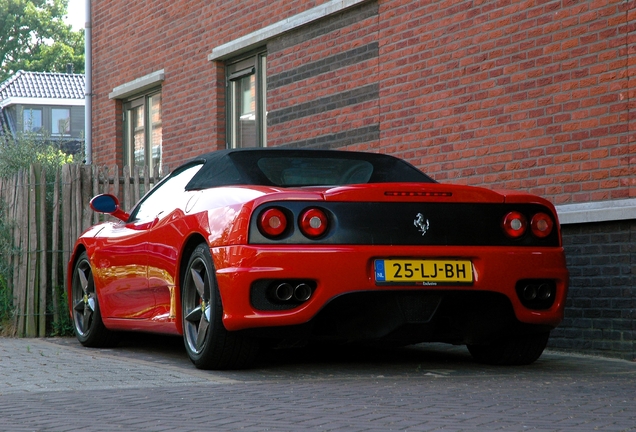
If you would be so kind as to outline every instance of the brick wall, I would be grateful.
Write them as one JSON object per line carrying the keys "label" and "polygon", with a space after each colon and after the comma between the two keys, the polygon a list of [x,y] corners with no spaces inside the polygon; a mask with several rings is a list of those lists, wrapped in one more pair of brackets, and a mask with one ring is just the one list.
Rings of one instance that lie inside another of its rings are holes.
{"label": "brick wall", "polygon": [[570,271],[570,289],[566,306],[565,320],[560,327],[553,331],[550,343],[551,347],[577,350],[615,356],[630,360],[636,360],[636,220],[620,222],[610,222],[563,226],[563,234],[568,267]]}
{"label": "brick wall", "polygon": [[[556,203],[594,201],[636,196],[634,155],[636,150],[633,126],[630,149],[629,122],[633,125],[635,113],[628,112],[628,57],[631,51],[631,75],[635,77],[633,36],[635,21],[627,22],[628,11],[636,6],[635,2],[617,1],[426,1],[393,0],[380,2],[380,49],[382,150],[406,157],[440,180],[502,188],[522,189],[551,198]],[[632,44],[628,50],[628,31],[632,31]]]}
{"label": "brick wall", "polygon": [[380,128],[378,116],[379,83],[377,70],[378,60],[378,7],[376,2],[369,2],[282,36],[268,43],[268,145],[322,148],[359,148],[373,142],[378,142]]}
{"label": "brick wall", "polygon": [[[556,204],[636,197],[636,110],[629,111],[630,96],[634,100],[636,0],[578,1],[453,1],[373,0],[268,41],[268,145],[327,146],[388,152],[406,158],[438,180],[498,188],[521,189],[547,197]],[[164,68],[163,133],[165,163],[172,166],[200,152],[225,146],[224,82],[223,63],[206,60],[213,48],[325,2],[251,0],[241,3],[185,1],[141,3],[115,0],[93,4],[94,114],[94,160],[98,163],[121,162],[121,106],[107,97],[114,87]]]}

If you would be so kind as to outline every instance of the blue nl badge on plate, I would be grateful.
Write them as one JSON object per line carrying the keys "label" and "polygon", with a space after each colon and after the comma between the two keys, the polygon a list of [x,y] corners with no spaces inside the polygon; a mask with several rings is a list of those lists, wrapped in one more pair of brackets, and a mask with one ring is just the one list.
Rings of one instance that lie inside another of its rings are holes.
{"label": "blue nl badge on plate", "polygon": [[385,269],[384,260],[376,260],[374,264],[375,272],[375,278],[376,282],[382,282],[386,281],[386,276]]}

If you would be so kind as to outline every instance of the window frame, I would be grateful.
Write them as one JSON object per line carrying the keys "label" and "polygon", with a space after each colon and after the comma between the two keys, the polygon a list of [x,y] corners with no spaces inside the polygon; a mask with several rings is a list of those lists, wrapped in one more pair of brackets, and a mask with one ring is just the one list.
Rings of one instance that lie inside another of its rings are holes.
{"label": "window frame", "polygon": [[[266,104],[267,82],[266,78],[267,60],[267,51],[263,47],[239,57],[226,61],[226,148],[256,147],[267,147],[267,117]],[[242,79],[254,75],[255,91],[254,97],[255,109],[255,145],[242,145],[238,138],[239,122],[237,112],[239,105],[236,95],[238,82]]]}

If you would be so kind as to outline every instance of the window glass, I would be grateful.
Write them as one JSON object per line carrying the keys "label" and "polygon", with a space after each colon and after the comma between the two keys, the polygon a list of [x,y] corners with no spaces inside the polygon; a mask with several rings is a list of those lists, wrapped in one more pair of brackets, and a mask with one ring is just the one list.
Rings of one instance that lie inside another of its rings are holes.
{"label": "window glass", "polygon": [[171,174],[167,179],[156,186],[138,205],[131,216],[131,220],[146,221],[152,220],[157,217],[163,217],[168,215],[175,210],[181,201],[179,199],[180,195],[184,193],[185,187],[192,178],[200,169],[203,164],[196,164],[182,169]]}
{"label": "window glass", "polygon": [[202,189],[220,185],[247,184],[289,187],[310,186],[327,186],[353,184],[403,182],[434,183],[432,179],[406,161],[384,154],[352,152],[329,150],[270,149],[229,152],[227,156],[234,168],[232,171],[224,168],[228,163],[222,158],[210,158],[201,174],[193,181],[192,188]]}
{"label": "window glass", "polygon": [[261,158],[258,162],[258,166],[270,182],[276,185],[289,187],[294,186],[321,185],[339,185],[365,183],[369,181],[373,172],[373,166],[370,162],[348,159],[322,158],[307,158],[297,157],[293,158],[285,157],[277,157],[275,158]]}
{"label": "window glass", "polygon": [[70,133],[70,109],[66,108],[53,108],[51,111],[52,124],[51,131],[52,134],[69,135]]}
{"label": "window glass", "polygon": [[162,98],[161,93],[157,93],[149,98],[150,118],[149,117],[150,134],[150,159],[153,170],[158,169],[161,171],[162,149],[162,128],[161,105]]}
{"label": "window glass", "polygon": [[132,141],[133,161],[133,165],[138,166],[145,166],[145,126],[144,105],[140,105],[130,110],[131,125],[132,131]]}
{"label": "window glass", "polygon": [[17,108],[14,104],[14,106],[11,106],[3,108],[3,110],[7,115],[7,119],[9,124],[12,129],[17,129],[16,125],[17,123]]}
{"label": "window glass", "polygon": [[33,109],[29,108],[23,110],[23,132],[40,132],[42,129],[42,109]]}
{"label": "window glass", "polygon": [[236,147],[257,147],[256,126],[256,96],[255,75],[251,74],[234,81],[232,87],[234,91],[233,100],[235,100],[236,136]]}

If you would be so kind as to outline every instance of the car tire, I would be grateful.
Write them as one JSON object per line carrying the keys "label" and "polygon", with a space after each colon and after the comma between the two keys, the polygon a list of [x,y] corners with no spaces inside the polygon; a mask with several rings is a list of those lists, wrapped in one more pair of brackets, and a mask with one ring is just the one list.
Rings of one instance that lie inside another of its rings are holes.
{"label": "car tire", "polygon": [[469,351],[474,360],[480,363],[492,365],[527,365],[536,361],[542,354],[547,344],[550,332],[544,332],[542,333],[519,336],[494,343],[486,345],[466,345]]}
{"label": "car tire", "polygon": [[102,320],[98,299],[94,283],[92,269],[87,253],[83,252],[79,257],[74,267],[71,289],[72,309],[72,315],[75,334],[80,343],[84,346],[97,348],[102,347],[111,347],[117,344],[119,340],[119,334],[106,328]]}
{"label": "car tire", "polygon": [[188,355],[195,366],[200,369],[240,369],[248,367],[254,362],[259,345],[253,340],[226,330],[222,322],[223,308],[208,244],[202,243],[196,247],[189,259],[182,283],[182,318],[184,342]]}

